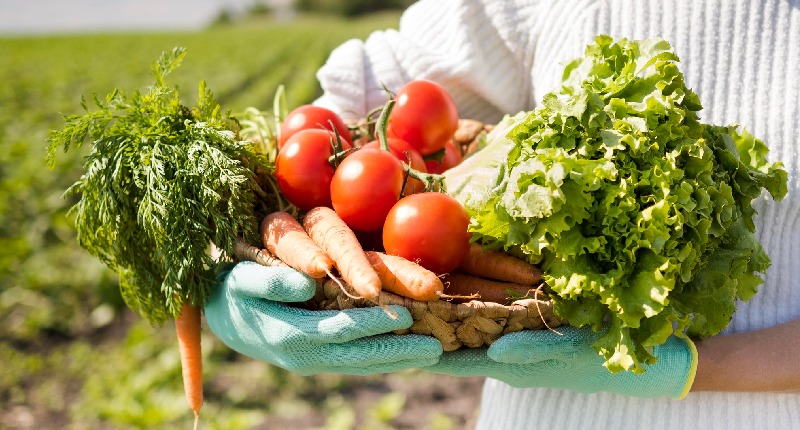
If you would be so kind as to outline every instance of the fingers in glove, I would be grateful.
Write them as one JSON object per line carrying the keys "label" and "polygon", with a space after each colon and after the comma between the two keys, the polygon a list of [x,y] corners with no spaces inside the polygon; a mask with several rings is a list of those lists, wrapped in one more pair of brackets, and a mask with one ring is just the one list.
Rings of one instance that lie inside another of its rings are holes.
{"label": "fingers in glove", "polygon": [[287,267],[267,267],[253,262],[243,261],[235,265],[225,278],[224,285],[233,295],[238,295],[265,299],[282,302],[303,302],[313,297],[316,290],[316,280],[294,269]]}
{"label": "fingers in glove", "polygon": [[384,373],[413,368],[419,368],[431,365],[437,362],[442,353],[441,343],[433,337],[429,336],[410,334],[406,335],[386,334],[359,339],[344,343],[320,345],[314,348],[296,350],[293,359],[289,356],[285,361],[295,373],[306,375],[331,372],[335,373],[360,375]]}
{"label": "fingers in glove", "polygon": [[376,364],[369,367],[348,367],[334,368],[324,371],[341,374],[356,375],[365,375],[387,373],[391,373],[404,370],[413,369],[418,369],[435,364],[439,359],[435,358],[401,360],[393,362]]}
{"label": "fingers in glove", "polygon": [[408,328],[414,323],[409,311],[405,308],[394,305],[389,307],[394,311],[394,315],[390,315],[382,308],[378,307],[360,308],[343,310],[319,311],[309,310],[285,305],[283,306],[265,306],[262,311],[271,321],[266,321],[262,324],[272,330],[279,329],[282,333],[280,343],[289,347],[293,344],[308,342],[320,344],[349,342],[364,337],[387,333]]}
{"label": "fingers in glove", "polygon": [[487,353],[489,358],[498,362],[522,364],[542,362],[548,360],[570,361],[578,359],[585,358],[587,354],[593,356],[598,355],[592,345],[600,335],[592,331],[590,327],[578,328],[571,326],[564,326],[554,330],[525,330],[507,334],[501,337],[490,346]]}
{"label": "fingers in glove", "polygon": [[498,366],[505,367],[507,364],[495,362],[487,357],[487,348],[465,348],[457,350],[443,353],[438,363],[423,369],[430,372],[462,377],[471,376],[485,376],[492,366]]}
{"label": "fingers in glove", "polygon": [[[413,322],[410,312],[403,307],[391,306],[392,316],[379,307],[330,311],[321,311],[305,309],[297,305],[284,303],[256,296],[259,288],[269,291],[262,280],[254,279],[250,272],[263,272],[248,265],[241,265],[223,287],[213,291],[205,307],[206,320],[210,328],[223,342],[248,344],[267,349],[283,349],[312,344],[341,343],[368,336],[409,328]],[[247,275],[240,280],[239,274]],[[274,294],[259,294],[266,297]]]}

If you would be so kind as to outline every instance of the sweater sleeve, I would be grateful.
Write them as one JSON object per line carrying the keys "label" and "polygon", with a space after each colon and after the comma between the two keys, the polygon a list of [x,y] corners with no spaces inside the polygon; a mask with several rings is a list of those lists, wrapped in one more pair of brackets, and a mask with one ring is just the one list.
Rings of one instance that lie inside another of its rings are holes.
{"label": "sweater sleeve", "polygon": [[383,86],[394,92],[411,79],[430,79],[443,85],[455,99],[461,116],[496,122],[506,113],[532,108],[532,93],[530,71],[532,67],[533,49],[537,35],[539,8],[537,1],[521,0],[502,2],[459,0],[450,1],[424,0],[409,7],[401,18],[398,30],[389,29],[375,32],[364,41],[352,39],[335,49],[317,75],[324,94],[314,103],[330,108],[349,119],[362,117],[371,109],[381,105],[387,100]]}

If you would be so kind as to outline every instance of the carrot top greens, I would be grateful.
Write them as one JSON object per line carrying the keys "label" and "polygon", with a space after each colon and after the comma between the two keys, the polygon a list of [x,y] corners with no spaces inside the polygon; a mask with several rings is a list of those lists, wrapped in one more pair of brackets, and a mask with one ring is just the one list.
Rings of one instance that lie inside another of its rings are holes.
{"label": "carrot top greens", "polygon": [[[196,108],[182,105],[178,88],[167,86],[164,78],[181,64],[186,52],[182,47],[163,53],[153,65],[154,84],[145,91],[129,94],[115,89],[104,100],[94,97],[95,110],[90,110],[85,99],[82,104],[86,114],[68,116],[62,129],[52,130],[49,139],[48,163],[52,167],[57,149],[68,150],[88,142],[92,147],[84,162],[85,172],[65,193],[80,197],[72,208],[80,245],[120,274],[122,295],[127,305],[156,325],[179,314],[183,303],[202,306],[215,281],[216,270],[233,252],[237,236],[257,239],[258,209],[265,201],[256,172],[268,170],[267,159],[259,153],[252,142],[239,139],[237,122],[222,111],[210,90],[201,81]],[[223,252],[216,261],[208,252],[211,242]]]}

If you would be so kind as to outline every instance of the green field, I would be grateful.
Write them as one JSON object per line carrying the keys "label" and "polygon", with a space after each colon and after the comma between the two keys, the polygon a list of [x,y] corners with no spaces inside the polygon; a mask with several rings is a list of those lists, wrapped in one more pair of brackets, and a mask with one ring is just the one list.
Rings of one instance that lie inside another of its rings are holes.
{"label": "green field", "polygon": [[[364,38],[374,29],[396,27],[398,14],[387,14],[348,21],[330,18],[304,18],[286,24],[255,19],[196,32],[107,34],[0,38],[0,330],[0,428],[130,429],[190,428],[193,418],[183,396],[177,347],[172,326],[153,327],[126,308],[121,299],[116,275],[79,248],[67,210],[74,201],[64,199],[61,193],[81,175],[81,153],[58,154],[55,168],[49,171],[44,160],[49,130],[63,126],[63,115],[81,113],[81,96],[104,95],[117,87],[132,92],[151,83],[150,65],[161,52],[181,45],[189,50],[182,67],[169,79],[192,98],[200,80],[205,80],[224,108],[235,112],[251,107],[270,109],[277,86],[284,84],[289,108],[310,101],[321,93],[314,75],[334,47],[351,37]],[[473,422],[480,380],[437,377],[419,372],[365,377],[326,375],[304,378],[233,353],[204,330],[205,404],[202,412],[201,429],[355,428],[370,429],[397,428],[461,429]]]}

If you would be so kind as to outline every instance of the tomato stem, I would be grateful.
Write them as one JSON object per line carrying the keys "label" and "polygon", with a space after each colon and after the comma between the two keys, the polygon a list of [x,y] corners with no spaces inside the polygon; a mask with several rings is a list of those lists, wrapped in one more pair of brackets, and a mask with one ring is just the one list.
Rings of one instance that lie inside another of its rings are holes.
{"label": "tomato stem", "polygon": [[343,150],[342,139],[332,121],[329,120],[329,123],[334,134],[334,136],[331,140],[331,145],[333,150],[333,154],[328,158],[328,162],[334,167],[334,170],[338,165],[340,159],[344,157],[355,148],[352,148],[347,150]]}
{"label": "tomato stem", "polygon": [[328,158],[328,162],[335,168],[339,166],[340,160],[344,158],[351,153],[360,149],[360,147],[355,147],[344,150],[342,150],[340,145],[338,152],[337,150]]}
{"label": "tomato stem", "polygon": [[374,123],[373,119],[372,119],[376,114],[380,114],[384,108],[383,106],[379,107],[374,108],[367,113],[365,118],[367,123],[370,124]]}
{"label": "tomato stem", "polygon": [[444,182],[444,176],[439,174],[423,173],[410,167],[410,165],[403,163],[407,176],[421,181],[424,185],[424,191],[444,191],[445,187]]}
{"label": "tomato stem", "polygon": [[390,151],[387,139],[387,131],[389,119],[390,114],[393,108],[395,103],[395,99],[390,99],[384,106],[378,119],[377,119],[375,131],[381,147],[383,150]]}
{"label": "tomato stem", "polygon": [[279,143],[281,134],[280,132],[282,123],[288,114],[286,104],[285,89],[283,85],[279,85],[273,100],[273,115],[275,119],[276,131],[276,138]]}

